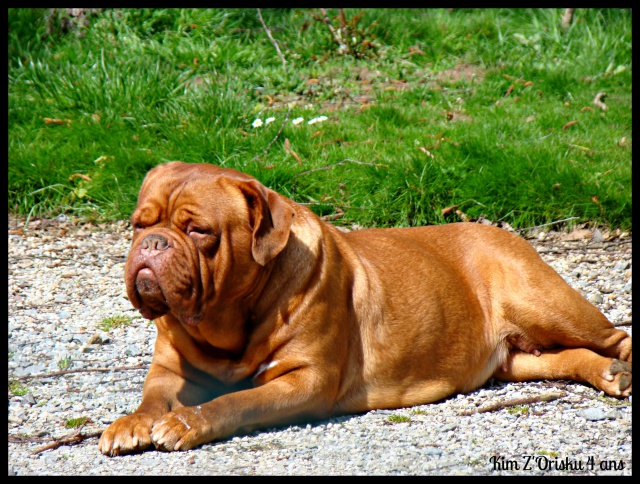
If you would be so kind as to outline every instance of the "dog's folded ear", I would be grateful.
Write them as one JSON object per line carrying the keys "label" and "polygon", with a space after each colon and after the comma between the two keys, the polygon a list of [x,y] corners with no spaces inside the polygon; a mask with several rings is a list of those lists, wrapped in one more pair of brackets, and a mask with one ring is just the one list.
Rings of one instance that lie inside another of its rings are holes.
{"label": "dog's folded ear", "polygon": [[252,253],[255,261],[264,266],[281,252],[288,242],[291,226],[295,213],[292,207],[284,201],[282,197],[272,190],[265,187],[257,181],[242,182],[239,186],[247,199],[253,230]]}

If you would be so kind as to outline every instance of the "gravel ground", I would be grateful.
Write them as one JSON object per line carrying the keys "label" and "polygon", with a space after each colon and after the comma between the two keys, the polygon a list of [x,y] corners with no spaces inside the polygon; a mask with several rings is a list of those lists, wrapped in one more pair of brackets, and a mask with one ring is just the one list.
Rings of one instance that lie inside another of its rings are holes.
{"label": "gravel ground", "polygon": [[[24,221],[9,217],[9,230],[8,421],[9,475],[76,474],[120,475],[281,474],[472,474],[476,475],[577,474],[632,474],[631,430],[632,426],[631,398],[620,400],[609,398],[589,386],[570,382],[490,383],[479,390],[434,404],[334,418],[307,425],[268,429],[214,443],[187,452],[163,453],[154,450],[137,455],[108,458],[99,453],[95,437],[35,454],[36,449],[74,431],[64,426],[71,419],[89,419],[81,431],[84,436],[100,430],[119,417],[137,409],[146,369],[122,369],[151,363],[156,329],[131,309],[124,290],[123,271],[131,235],[126,221],[108,225],[74,224],[67,220],[32,221],[25,232]],[[631,334],[631,235],[609,237],[585,232],[583,239],[572,241],[564,234],[543,234],[530,241],[549,264],[604,312],[609,319]],[[564,392],[563,398],[468,415],[461,413],[513,399],[552,392]],[[109,368],[104,372],[79,372],[32,378],[28,376],[58,372],[62,369]],[[118,327],[116,317],[125,322]]]}

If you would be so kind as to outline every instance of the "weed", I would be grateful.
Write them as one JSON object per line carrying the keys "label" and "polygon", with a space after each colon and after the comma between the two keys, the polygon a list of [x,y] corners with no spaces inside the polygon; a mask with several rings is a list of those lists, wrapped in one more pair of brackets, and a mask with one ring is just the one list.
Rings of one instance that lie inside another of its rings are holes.
{"label": "weed", "polygon": [[507,411],[509,414],[516,415],[521,415],[528,414],[529,412],[529,406],[527,405],[515,405],[508,408],[507,407]]}
{"label": "weed", "polygon": [[86,424],[90,422],[90,419],[87,417],[81,417],[77,418],[71,418],[66,420],[65,424],[65,428],[71,429],[72,428],[76,428]]}
{"label": "weed", "polygon": [[410,419],[411,420],[409,416],[396,414],[392,414],[386,419],[391,423],[399,423],[410,422]]}
{"label": "weed", "polygon": [[412,409],[410,413],[413,415],[425,415],[428,413],[424,410],[420,409]]}
{"label": "weed", "polygon": [[558,457],[559,455],[559,453],[555,451],[552,451],[542,450],[537,452],[538,455],[546,455],[552,457]]}
{"label": "weed", "polygon": [[102,322],[97,326],[102,330],[106,332],[116,328],[128,326],[132,321],[132,317],[125,315],[117,315],[113,316],[102,319]]}
{"label": "weed", "polygon": [[621,406],[630,405],[630,403],[626,400],[621,400],[603,395],[599,395],[595,397],[595,400],[597,400],[613,406]]}
{"label": "weed", "polygon": [[17,380],[13,379],[9,379],[8,386],[8,391],[12,394],[16,396],[21,396],[25,395],[29,393],[29,389]]}
{"label": "weed", "polygon": [[58,366],[60,370],[66,370],[72,367],[73,365],[73,361],[71,357],[67,355],[57,361],[57,366]]}

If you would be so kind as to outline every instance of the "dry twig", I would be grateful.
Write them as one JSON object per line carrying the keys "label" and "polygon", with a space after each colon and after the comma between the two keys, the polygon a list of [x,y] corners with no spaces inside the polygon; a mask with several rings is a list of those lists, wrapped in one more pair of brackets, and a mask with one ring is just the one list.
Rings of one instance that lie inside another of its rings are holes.
{"label": "dry twig", "polygon": [[[348,38],[343,41],[341,37],[332,25],[324,8],[319,9],[321,12],[323,17],[321,19],[328,27],[333,37],[333,40],[339,45],[343,45],[346,47],[347,51],[350,55],[354,55],[349,44]],[[342,11],[342,17],[344,20],[344,14]]]}
{"label": "dry twig", "polygon": [[461,412],[459,415],[466,416],[472,415],[478,413],[483,413],[495,411],[512,406],[551,401],[563,397],[567,394],[563,392],[550,392],[530,397],[518,398],[502,401],[483,407],[473,410]]}
{"label": "dry twig", "polygon": [[333,214],[321,216],[321,220],[326,221],[331,221],[336,220],[343,217],[344,216],[344,212],[338,207],[337,206],[334,214]]}
{"label": "dry twig", "polygon": [[535,226],[518,229],[519,232],[523,232],[543,227],[548,226],[554,225],[559,223],[577,219],[580,217],[570,217],[568,218],[558,220],[548,223]]}
{"label": "dry twig", "polygon": [[91,431],[85,434],[81,432],[83,427],[82,426],[73,432],[51,442],[33,451],[32,455],[38,454],[48,450],[55,449],[64,445],[75,445],[87,439],[101,436],[105,429],[106,428]]}
{"label": "dry twig", "polygon": [[618,322],[614,322],[612,323],[614,327],[627,326],[632,326],[632,320],[630,319],[626,320],[625,320]]}
{"label": "dry twig", "polygon": [[[286,77],[287,74],[286,67],[286,61],[277,43],[271,34],[269,29],[263,19],[261,14],[261,10],[258,8],[257,10],[259,18],[267,35],[273,44],[276,50],[282,61],[283,73]],[[263,151],[263,152],[254,157],[251,161],[252,162],[256,160],[262,156],[267,153],[272,144],[277,140],[282,131],[284,127],[288,121],[291,110],[291,106],[289,106],[284,121],[280,127],[274,138],[271,140]]]}
{"label": "dry twig", "polygon": [[344,159],[344,160],[332,164],[317,168],[312,169],[299,173],[295,174],[292,178],[294,178],[318,171],[328,170],[338,165],[343,165],[347,163],[352,163],[360,165],[372,166],[379,167],[388,167],[388,165],[365,162],[349,159]]}
{"label": "dry twig", "polygon": [[286,61],[280,49],[278,44],[273,37],[269,29],[263,19],[260,8],[257,9],[258,16],[268,37],[274,46],[282,62],[283,70],[286,75]]}
{"label": "dry twig", "polygon": [[572,23],[574,14],[575,8],[566,8],[563,16],[562,21],[563,28],[568,29]]}
{"label": "dry twig", "polygon": [[83,368],[68,370],[64,370],[50,373],[31,375],[25,375],[14,379],[22,381],[31,379],[52,377],[65,375],[66,374],[76,373],[91,372],[101,372],[120,371],[131,370],[148,369],[149,365],[144,364],[133,366],[125,366],[109,368]]}
{"label": "dry twig", "polygon": [[289,107],[286,114],[284,122],[283,122],[275,136],[268,144],[263,151],[263,152],[255,156],[251,161],[252,162],[256,160],[267,153],[272,144],[277,140],[281,133],[289,118],[291,110],[291,106],[289,106]]}

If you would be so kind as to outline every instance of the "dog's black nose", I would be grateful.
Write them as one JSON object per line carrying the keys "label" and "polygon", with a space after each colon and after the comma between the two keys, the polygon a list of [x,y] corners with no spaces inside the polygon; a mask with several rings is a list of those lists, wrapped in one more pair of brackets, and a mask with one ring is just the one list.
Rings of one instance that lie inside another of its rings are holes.
{"label": "dog's black nose", "polygon": [[154,234],[150,234],[143,239],[141,243],[141,249],[156,250],[161,251],[166,249],[169,247],[169,243],[167,239],[160,235]]}

